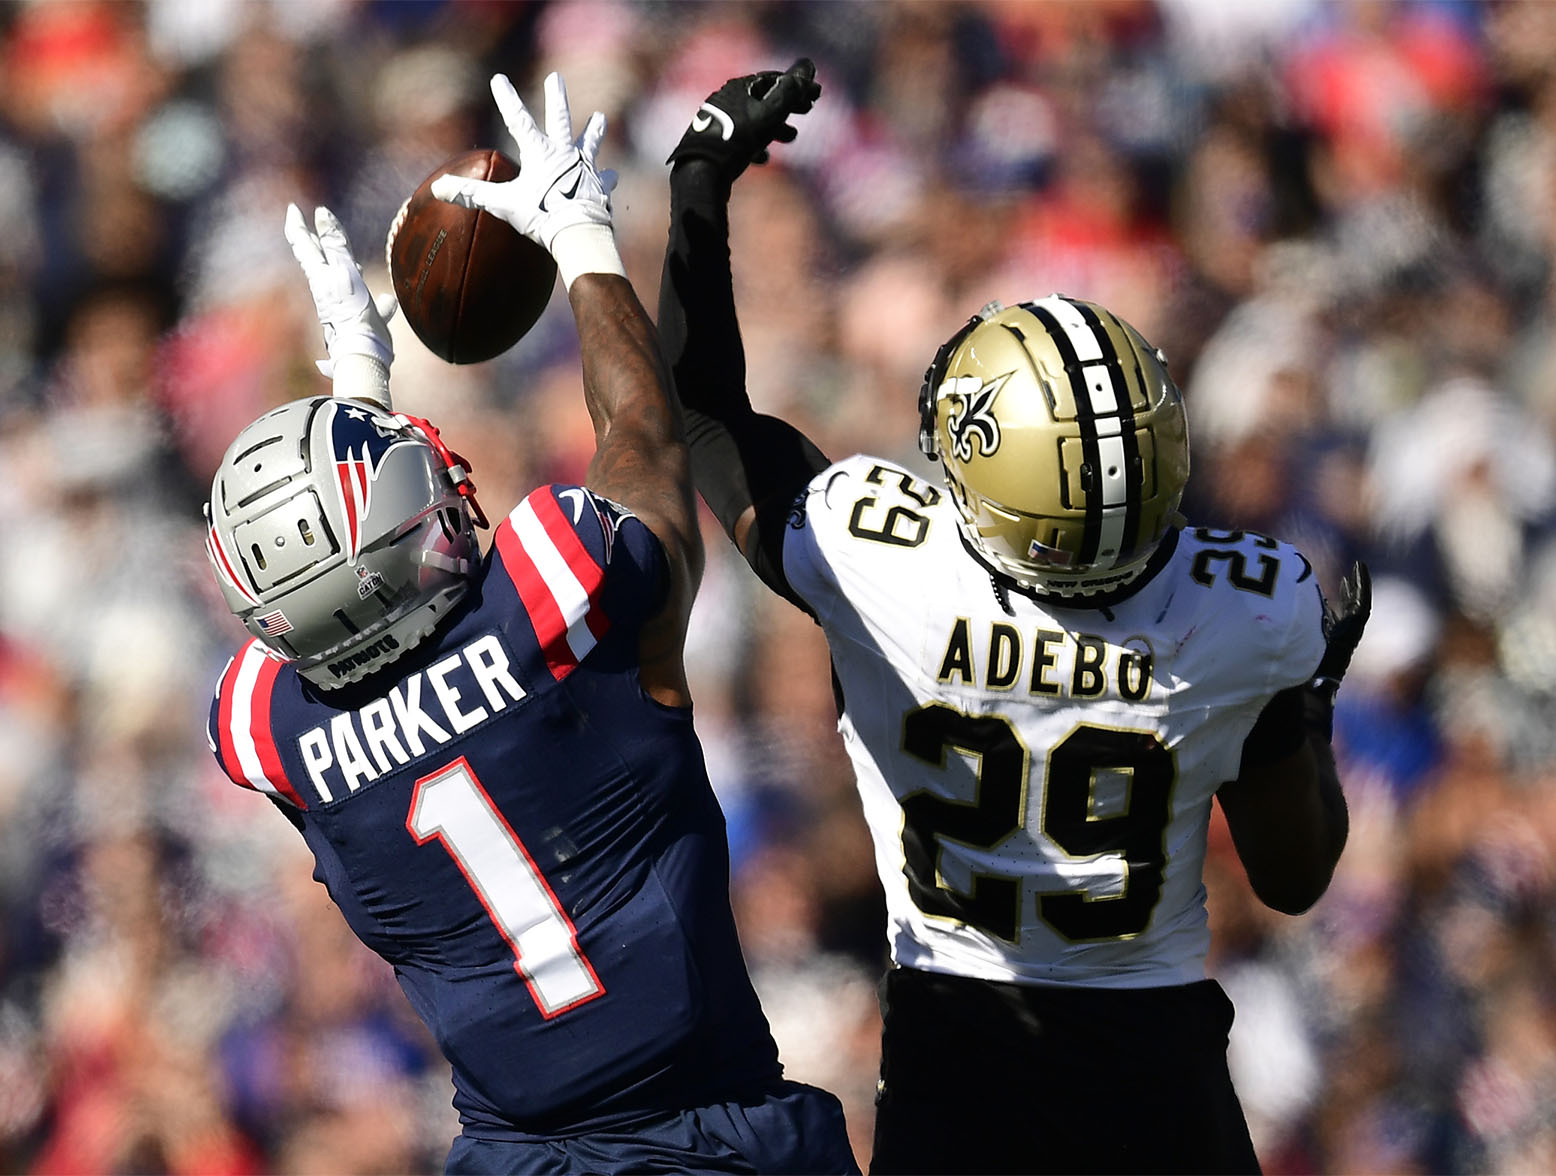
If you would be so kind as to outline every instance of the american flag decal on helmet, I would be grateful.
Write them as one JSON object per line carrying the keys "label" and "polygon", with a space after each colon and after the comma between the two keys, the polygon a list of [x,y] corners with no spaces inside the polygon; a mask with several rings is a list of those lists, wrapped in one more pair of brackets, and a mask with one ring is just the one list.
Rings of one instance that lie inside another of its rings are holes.
{"label": "american flag decal on helmet", "polygon": [[1041,560],[1049,564],[1062,566],[1072,564],[1075,558],[1074,554],[1059,547],[1048,547],[1034,538],[1029,545],[1027,556],[1028,560]]}
{"label": "american flag decal on helmet", "polygon": [[353,562],[361,550],[362,524],[370,509],[372,488],[388,452],[397,444],[410,444],[409,440],[391,426],[385,424],[369,409],[355,405],[330,405],[333,416],[329,426],[329,436],[345,525],[345,551],[348,562]]}
{"label": "american flag decal on helmet", "polygon": [[256,624],[268,635],[274,637],[282,635],[293,630],[294,626],[290,623],[281,610],[278,609],[255,618]]}

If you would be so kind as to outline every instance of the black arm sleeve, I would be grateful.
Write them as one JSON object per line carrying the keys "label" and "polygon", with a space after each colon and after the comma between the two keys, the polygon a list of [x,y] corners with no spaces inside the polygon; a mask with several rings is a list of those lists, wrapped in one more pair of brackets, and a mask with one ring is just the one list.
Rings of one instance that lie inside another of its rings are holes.
{"label": "black arm sleeve", "polygon": [[1279,691],[1268,701],[1243,744],[1243,768],[1254,767],[1285,758],[1295,753],[1308,736],[1304,718],[1304,696],[1309,688],[1304,685]]}
{"label": "black arm sleeve", "polygon": [[1243,744],[1239,779],[1253,778],[1262,767],[1294,755],[1306,741],[1313,750],[1320,802],[1328,814],[1328,826],[1342,848],[1348,834],[1348,813],[1331,744],[1334,696],[1307,683],[1280,691],[1269,700]]}
{"label": "black arm sleeve", "polygon": [[1311,737],[1326,748],[1332,740],[1333,694],[1308,683],[1279,691],[1269,700],[1243,744],[1243,766],[1253,767],[1275,761],[1294,753],[1305,740]]}
{"label": "black arm sleeve", "polygon": [[782,546],[789,509],[810,478],[830,463],[817,447],[785,421],[754,412],[745,389],[745,360],[733,298],[727,206],[731,188],[706,161],[688,160],[675,166],[671,178],[671,225],[660,290],[658,326],[682,411],[697,490],[733,539],[737,522],[749,507],[756,510],[742,553],[758,576],[777,593],[809,612],[809,606],[792,590],[783,572]]}

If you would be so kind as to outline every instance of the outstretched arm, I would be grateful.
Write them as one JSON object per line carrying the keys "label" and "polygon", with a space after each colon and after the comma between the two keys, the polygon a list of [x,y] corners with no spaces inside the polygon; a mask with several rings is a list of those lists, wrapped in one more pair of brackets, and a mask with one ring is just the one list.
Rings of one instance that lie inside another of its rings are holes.
{"label": "outstretched arm", "polygon": [[585,480],[591,489],[631,508],[660,539],[671,566],[670,593],[663,611],[645,628],[640,648],[644,686],[661,701],[682,705],[690,704],[681,663],[686,626],[704,562],[689,457],[670,389],[670,381],[653,324],[626,278],[594,273],[582,275],[568,290],[580,338],[586,403],[595,427],[597,447]]}
{"label": "outstretched arm", "polygon": [[540,130],[504,75],[492,78],[492,92],[519,154],[519,176],[500,184],[444,175],[433,184],[434,196],[497,215],[551,252],[567,288],[579,334],[586,404],[594,425],[597,446],[586,477],[589,488],[631,509],[662,543],[671,579],[664,605],[644,628],[640,641],[640,680],[653,698],[670,705],[690,704],[682,659],[686,625],[704,562],[687,454],[656,330],[628,281],[614,240],[609,199],[615,174],[596,170],[595,161],[605,130],[605,117],[596,111],[575,141],[563,82],[555,72],[546,79],[546,130]]}
{"label": "outstretched arm", "polygon": [[328,208],[317,207],[311,229],[298,205],[289,204],[285,219],[285,236],[309,284],[326,345],[327,358],[316,362],[322,374],[333,381],[333,395],[366,400],[390,410],[389,369],[393,359],[393,346],[387,323],[397,309],[393,293],[372,296],[343,226]]}
{"label": "outstretched arm", "polygon": [[760,578],[779,594],[809,610],[789,586],[782,567],[783,523],[794,498],[828,459],[802,434],[782,420],[754,412],[745,389],[745,361],[734,303],[730,263],[728,205],[732,184],[749,163],[766,161],[769,143],[791,141],[798,132],[785,121],[791,114],[807,112],[820,92],[811,63],[803,58],[785,72],[770,71],[731,79],[704,103],[672,155],[670,233],[660,291],[659,329],[683,413],[697,489]]}

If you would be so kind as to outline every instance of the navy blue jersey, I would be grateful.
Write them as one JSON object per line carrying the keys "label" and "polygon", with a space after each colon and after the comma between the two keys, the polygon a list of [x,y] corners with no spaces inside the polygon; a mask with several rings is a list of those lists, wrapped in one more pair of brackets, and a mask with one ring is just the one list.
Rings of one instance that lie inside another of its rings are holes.
{"label": "navy blue jersey", "polygon": [[269,793],[298,825],[316,857],[316,873],[360,939],[392,964],[403,989],[451,1062],[461,1119],[488,1137],[510,1131],[545,1135],[726,1097],[778,1078],[777,1052],[745,970],[728,901],[728,858],[723,816],[712,793],[689,711],[659,705],[637,680],[639,629],[664,600],[668,575],[661,544],[640,521],[582,488],[550,486],[531,493],[500,526],[469,593],[437,633],[362,683],[320,692],[257,642],[247,643],[222,674],[210,719],[211,744],[234,782]]}

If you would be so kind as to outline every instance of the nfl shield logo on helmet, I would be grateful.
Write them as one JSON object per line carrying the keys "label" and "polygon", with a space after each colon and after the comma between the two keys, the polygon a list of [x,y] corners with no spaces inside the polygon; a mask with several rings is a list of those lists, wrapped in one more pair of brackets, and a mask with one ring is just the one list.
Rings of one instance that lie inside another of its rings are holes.
{"label": "nfl shield logo on helmet", "polygon": [[358,580],[357,587],[357,593],[360,599],[366,599],[383,586],[384,581],[382,574],[364,567],[357,567]]}
{"label": "nfl shield logo on helmet", "polygon": [[391,426],[387,426],[369,409],[355,405],[332,405],[333,416],[329,426],[329,438],[345,525],[345,551],[348,562],[353,562],[361,549],[361,525],[369,510],[373,486],[388,452],[397,445],[411,443]]}

